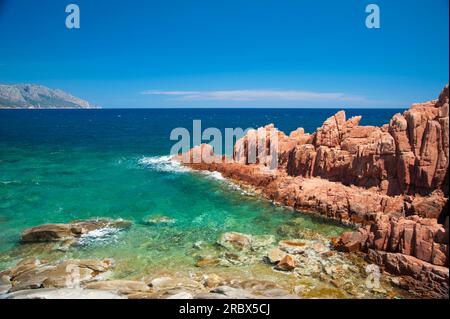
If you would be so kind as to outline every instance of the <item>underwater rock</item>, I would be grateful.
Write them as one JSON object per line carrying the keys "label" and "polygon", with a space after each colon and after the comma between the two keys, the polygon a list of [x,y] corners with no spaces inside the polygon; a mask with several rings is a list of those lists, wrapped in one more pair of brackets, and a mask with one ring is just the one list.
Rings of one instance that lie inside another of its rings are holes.
{"label": "underwater rock", "polygon": [[220,259],[216,258],[200,257],[195,264],[196,267],[200,267],[215,266],[219,264],[220,264]]}
{"label": "underwater rock", "polygon": [[226,232],[221,235],[218,241],[218,244],[223,247],[229,249],[233,249],[242,250],[247,249],[247,250],[251,248],[252,239],[251,235],[244,234],[236,232]]}
{"label": "underwater rock", "polygon": [[217,243],[221,246],[229,250],[236,250],[241,251],[250,250],[257,251],[261,249],[270,245],[275,242],[274,236],[270,235],[252,235],[244,234],[236,232],[226,232],[221,235]]}
{"label": "underwater rock", "polygon": [[177,221],[173,218],[167,216],[159,215],[154,215],[152,216],[151,216],[144,218],[143,222],[146,224],[152,225],[167,224],[172,224],[176,222]]}

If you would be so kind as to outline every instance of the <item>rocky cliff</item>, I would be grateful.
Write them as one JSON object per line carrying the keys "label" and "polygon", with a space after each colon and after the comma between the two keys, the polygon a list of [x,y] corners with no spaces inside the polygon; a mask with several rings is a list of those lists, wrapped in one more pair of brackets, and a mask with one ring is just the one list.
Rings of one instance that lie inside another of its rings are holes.
{"label": "rocky cliff", "polygon": [[[346,118],[345,112],[341,111],[329,118],[312,134],[305,133],[301,127],[287,135],[270,125],[248,132],[246,136],[236,142],[232,159],[214,155],[212,147],[204,144],[193,148],[185,157],[179,159],[195,169],[221,172],[226,177],[254,187],[271,200],[297,209],[321,214],[331,218],[361,226],[358,231],[346,233],[333,241],[334,248],[350,252],[360,250],[366,252],[368,258],[384,267],[388,272],[407,276],[403,284],[409,288],[423,291],[429,296],[448,296],[448,241],[449,221],[448,212],[449,180],[449,89],[447,85],[436,100],[413,105],[402,114],[395,114],[390,122],[380,127],[359,125],[361,117]],[[192,159],[198,157],[202,159],[194,164]],[[276,157],[276,169],[272,166]]]}
{"label": "rocky cliff", "polygon": [[4,85],[0,84],[0,108],[29,108],[33,109],[54,108],[97,108],[86,101],[81,99],[80,99],[58,89],[54,90],[41,85],[26,84],[8,85]]}

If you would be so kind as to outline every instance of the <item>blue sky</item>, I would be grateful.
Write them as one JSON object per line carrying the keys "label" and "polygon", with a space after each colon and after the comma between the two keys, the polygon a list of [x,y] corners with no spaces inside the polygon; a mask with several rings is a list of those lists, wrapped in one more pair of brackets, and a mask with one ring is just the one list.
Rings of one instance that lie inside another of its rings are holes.
{"label": "blue sky", "polygon": [[[0,0],[0,83],[36,83],[62,89],[104,107],[400,107],[435,98],[449,79],[448,0],[416,1],[393,0],[381,1],[374,0],[318,1],[284,0],[160,0],[147,1],[65,0]],[[78,4],[81,11],[81,28],[70,30],[65,27],[65,7],[70,3]],[[370,3],[378,4],[381,11],[381,29],[365,28],[365,7]]]}

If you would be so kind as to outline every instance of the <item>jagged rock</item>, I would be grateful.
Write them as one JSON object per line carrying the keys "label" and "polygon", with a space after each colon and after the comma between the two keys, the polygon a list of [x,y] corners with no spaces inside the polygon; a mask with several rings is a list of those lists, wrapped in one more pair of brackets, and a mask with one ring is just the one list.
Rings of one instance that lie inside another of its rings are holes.
{"label": "jagged rock", "polygon": [[221,246],[230,250],[240,250],[238,251],[247,250],[258,250],[262,248],[266,247],[272,244],[275,240],[272,235],[252,235],[244,234],[236,232],[226,232],[221,235],[217,243]]}
{"label": "jagged rock", "polygon": [[[413,105],[402,114],[395,114],[389,123],[380,127],[359,125],[360,117],[347,119],[343,110],[326,120],[314,134],[305,134],[301,127],[288,136],[271,125],[251,131],[236,142],[232,160],[214,155],[210,147],[203,147],[210,156],[219,160],[212,163],[202,162],[189,165],[194,169],[220,172],[225,177],[250,186],[274,202],[288,206],[300,211],[317,213],[333,219],[363,227],[356,232],[344,234],[335,244],[344,251],[367,250],[371,249],[414,256],[425,262],[448,266],[449,135],[449,89],[447,84],[437,100]],[[235,241],[237,247],[251,247],[250,238]],[[201,145],[187,154],[202,151]],[[277,167],[273,168],[274,157],[279,162]],[[270,151],[278,144],[278,152]]]}
{"label": "jagged rock", "polygon": [[369,251],[368,258],[373,262],[381,266],[387,271],[395,275],[402,275],[404,281],[402,285],[406,288],[422,293],[422,296],[432,298],[449,298],[449,289],[448,285],[449,277],[449,272],[448,268],[431,264],[411,256],[399,253],[392,253],[381,251],[377,251],[370,249]]}
{"label": "jagged rock", "polygon": [[120,294],[129,294],[141,292],[146,292],[150,290],[150,289],[145,283],[140,281],[124,280],[107,280],[105,281],[99,281],[85,284],[84,288],[89,289],[101,290],[106,291],[113,291]]}
{"label": "jagged rock", "polygon": [[220,236],[219,241],[218,239],[218,244],[226,248],[236,249],[240,250],[249,249],[251,248],[252,238],[250,235],[240,233],[236,232],[226,232]]}
{"label": "jagged rock", "polygon": [[286,271],[290,271],[296,268],[297,264],[294,258],[290,255],[285,255],[278,263],[275,268],[279,270]]}
{"label": "jagged rock", "polygon": [[386,215],[378,214],[375,223],[362,228],[355,232],[347,232],[343,234],[335,245],[335,248],[346,251],[352,251],[373,249],[377,250],[411,255],[426,262],[441,266],[448,266],[448,231],[434,219],[422,218],[416,216],[395,218]]}
{"label": "jagged rock", "polygon": [[278,248],[272,248],[267,254],[267,258],[269,262],[273,264],[277,264],[279,261],[283,259],[286,254],[285,252]]}

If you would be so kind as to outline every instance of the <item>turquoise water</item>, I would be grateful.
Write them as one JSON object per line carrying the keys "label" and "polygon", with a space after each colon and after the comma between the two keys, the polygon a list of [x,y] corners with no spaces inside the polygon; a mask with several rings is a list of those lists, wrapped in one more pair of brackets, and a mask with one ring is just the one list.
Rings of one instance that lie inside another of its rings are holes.
{"label": "turquoise water", "polygon": [[[311,132],[335,110],[139,110],[94,110],[90,111],[0,111],[0,269],[7,267],[25,256],[43,256],[56,259],[69,257],[100,258],[113,257],[117,264],[117,277],[133,277],[159,269],[190,269],[195,263],[195,250],[192,244],[199,241],[211,246],[224,231],[236,231],[251,234],[272,234],[281,240],[283,225],[295,224],[298,229],[315,232],[326,237],[340,235],[346,228],[314,217],[293,212],[251,195],[213,174],[187,171],[167,161],[167,155],[173,142],[169,140],[170,130],[175,127],[191,127],[193,119],[203,119],[205,126],[228,127],[243,127],[258,126],[273,122],[281,129],[288,132],[301,125]],[[32,246],[21,246],[18,242],[22,231],[26,228],[46,223],[61,223],[93,217],[123,218],[134,222],[130,229],[89,240],[65,253]],[[349,115],[365,113],[365,124],[383,124],[398,110],[352,110]],[[175,223],[164,225],[149,225],[143,222],[147,217],[161,215],[175,219]]]}

